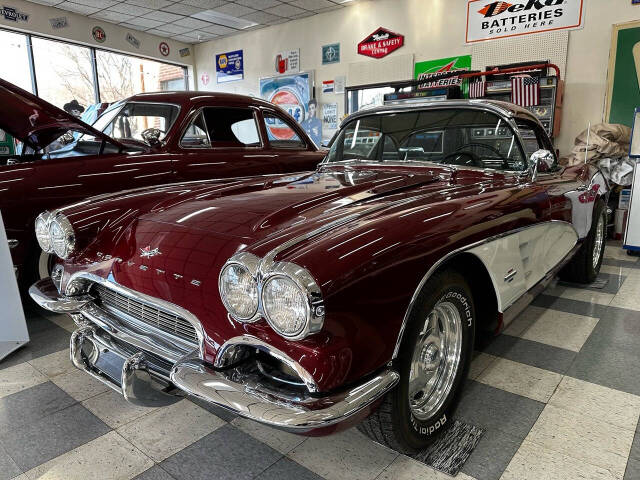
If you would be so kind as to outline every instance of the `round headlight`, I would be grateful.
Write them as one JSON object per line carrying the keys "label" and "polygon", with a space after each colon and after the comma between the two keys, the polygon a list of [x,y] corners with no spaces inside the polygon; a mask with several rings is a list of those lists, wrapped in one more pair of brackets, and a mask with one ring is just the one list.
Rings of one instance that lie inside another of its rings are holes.
{"label": "round headlight", "polygon": [[262,291],[263,309],[269,323],[279,334],[285,337],[296,337],[302,333],[307,325],[309,317],[309,304],[305,292],[290,278],[283,276],[275,276],[268,279],[264,285]]}
{"label": "round headlight", "polygon": [[35,221],[35,232],[38,243],[42,250],[47,253],[51,253],[53,252],[49,230],[49,225],[51,216],[49,212],[45,211],[38,216]]}
{"label": "round headlight", "polygon": [[60,258],[65,259],[73,252],[75,245],[75,235],[70,222],[67,217],[61,214],[57,214],[51,221],[49,225],[49,231],[51,244],[53,251]]}
{"label": "round headlight", "polygon": [[222,271],[220,275],[219,286],[220,293],[223,303],[227,309],[236,320],[245,321],[251,320],[256,314],[258,307],[258,290],[257,283],[247,267],[237,263],[229,263]]}

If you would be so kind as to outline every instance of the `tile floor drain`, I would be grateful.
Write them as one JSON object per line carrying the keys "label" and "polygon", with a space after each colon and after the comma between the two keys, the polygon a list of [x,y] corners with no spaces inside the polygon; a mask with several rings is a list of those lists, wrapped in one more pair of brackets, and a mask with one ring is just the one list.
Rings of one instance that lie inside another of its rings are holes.
{"label": "tile floor drain", "polygon": [[423,451],[411,456],[412,458],[425,464],[437,470],[452,476],[456,476],[470,456],[480,440],[484,432],[482,428],[465,423],[459,420],[454,420],[447,430],[442,433],[436,442]]}

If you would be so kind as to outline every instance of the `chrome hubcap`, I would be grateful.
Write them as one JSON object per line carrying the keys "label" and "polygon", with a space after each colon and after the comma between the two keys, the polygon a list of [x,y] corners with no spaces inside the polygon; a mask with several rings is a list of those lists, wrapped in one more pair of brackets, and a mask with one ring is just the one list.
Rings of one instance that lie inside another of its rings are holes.
{"label": "chrome hubcap", "polygon": [[414,416],[420,420],[429,419],[434,413],[440,409],[450,392],[460,363],[462,336],[461,317],[456,307],[451,302],[442,302],[435,306],[426,318],[415,347],[410,368],[408,396],[410,408]]}
{"label": "chrome hubcap", "polygon": [[596,228],[594,245],[593,260],[593,269],[597,268],[602,252],[604,241],[604,215],[600,215]]}

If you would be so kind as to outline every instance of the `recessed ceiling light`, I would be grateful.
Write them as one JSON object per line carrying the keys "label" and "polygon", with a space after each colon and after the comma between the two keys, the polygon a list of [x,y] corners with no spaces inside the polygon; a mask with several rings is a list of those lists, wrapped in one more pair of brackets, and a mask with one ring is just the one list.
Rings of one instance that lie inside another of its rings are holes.
{"label": "recessed ceiling light", "polygon": [[245,29],[259,24],[242,18],[235,17],[211,10],[207,10],[191,15],[191,17],[202,20],[221,25],[237,29]]}

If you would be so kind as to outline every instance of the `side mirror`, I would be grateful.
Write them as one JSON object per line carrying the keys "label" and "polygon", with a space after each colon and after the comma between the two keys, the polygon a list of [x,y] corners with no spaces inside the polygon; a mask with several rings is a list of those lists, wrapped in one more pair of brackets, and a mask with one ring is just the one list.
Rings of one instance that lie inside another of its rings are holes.
{"label": "side mirror", "polygon": [[163,132],[159,129],[155,128],[151,128],[144,130],[141,134],[142,139],[150,146],[155,146],[160,144],[160,138]]}
{"label": "side mirror", "polygon": [[547,150],[541,149],[532,154],[529,161],[530,165],[529,167],[532,181],[536,180],[539,171],[545,172],[550,170],[553,166],[554,162],[554,157],[553,153]]}

